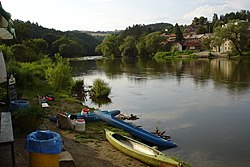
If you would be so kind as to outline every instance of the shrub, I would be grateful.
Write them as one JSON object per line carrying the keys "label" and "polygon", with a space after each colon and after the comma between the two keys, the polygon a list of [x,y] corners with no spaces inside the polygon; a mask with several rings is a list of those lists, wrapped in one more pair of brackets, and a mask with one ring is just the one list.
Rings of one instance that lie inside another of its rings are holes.
{"label": "shrub", "polygon": [[45,71],[46,75],[46,79],[47,79],[49,84],[55,88],[57,92],[59,89],[66,90],[71,90],[72,87],[74,83],[71,74],[71,68],[69,62],[61,57],[60,54],[56,54],[55,56],[56,60],[55,64],[54,64]]}
{"label": "shrub", "polygon": [[173,54],[170,52],[157,52],[153,58],[154,59],[164,59],[168,56],[171,56]]}
{"label": "shrub", "polygon": [[107,84],[104,80],[100,79],[96,79],[95,81],[94,79],[93,86],[90,91],[92,97],[93,96],[99,98],[104,98],[108,97],[108,96],[111,92],[111,88],[108,83]]}

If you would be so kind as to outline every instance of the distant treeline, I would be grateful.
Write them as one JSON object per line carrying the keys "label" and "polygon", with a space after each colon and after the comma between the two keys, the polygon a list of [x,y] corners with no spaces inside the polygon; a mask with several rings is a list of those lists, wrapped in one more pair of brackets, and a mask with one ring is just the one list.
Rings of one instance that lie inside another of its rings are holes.
{"label": "distant treeline", "polygon": [[[241,10],[243,11],[227,13],[219,17],[215,12],[212,21],[209,21],[206,17],[202,16],[198,18],[196,16],[190,25],[181,25],[179,26],[176,22],[175,26],[168,23],[160,23],[148,25],[135,25],[127,28],[119,34],[113,34],[106,37],[101,44],[96,47],[96,51],[102,53],[106,57],[138,57],[136,56],[145,57],[152,57],[158,52],[167,52],[171,51],[173,43],[178,42],[182,42],[185,35],[196,34],[200,34],[213,33],[224,25],[229,23],[233,21],[240,20],[244,22],[248,23],[250,16],[250,12],[245,10]],[[235,32],[231,29],[223,29],[220,33],[216,33],[216,37],[219,39],[213,40],[214,46],[219,47],[223,41],[223,40],[228,39],[233,43],[237,51],[241,56],[243,51],[249,51],[248,46],[250,46],[249,41],[248,29],[245,26],[244,26],[238,26],[237,31]],[[169,36],[173,35],[176,41],[167,41],[163,34],[169,35]],[[231,33],[237,33],[236,34],[236,37],[232,37]],[[209,46],[211,47],[212,38],[209,42]],[[239,33],[241,37],[239,40]]]}
{"label": "distant treeline", "polygon": [[[14,20],[14,24],[16,33],[16,39],[10,40],[2,40],[1,43],[11,48],[12,53],[16,54],[17,60],[22,60],[21,56],[22,57],[29,57],[27,61],[32,61],[40,58],[35,57],[44,54],[48,56],[53,57],[55,53],[60,53],[60,56],[69,58],[76,57],[80,57],[90,55],[96,55],[100,54],[100,48],[98,49],[99,53],[95,50],[97,46],[101,44],[105,37],[105,35],[99,36],[93,36],[87,33],[80,31],[67,31],[65,32],[53,29],[50,29],[43,27],[37,23],[31,23],[30,21],[24,22],[20,20]],[[197,34],[210,33],[214,32],[215,28],[229,22],[231,20],[250,20],[250,12],[247,10],[240,10],[242,11],[228,13],[219,16],[215,13],[212,20],[210,21],[206,18],[202,16],[198,18],[196,16],[190,25],[179,25],[177,24],[174,26],[168,23],[160,23],[145,25],[133,25],[132,27],[128,27],[122,31],[114,31],[113,35],[117,36],[120,44],[129,36],[130,36],[127,40],[128,44],[134,45],[136,42],[140,52],[145,52],[145,47],[142,45],[150,45],[150,42],[156,42],[156,34],[146,37],[146,36],[152,33],[157,32],[158,34],[165,33],[167,34],[176,33],[176,27],[182,31],[177,33],[183,33],[183,34],[193,32]],[[125,52],[129,52],[132,50],[126,50],[127,46],[123,46],[119,49],[125,50]],[[144,38],[144,42],[138,45],[138,41],[142,41],[140,40]],[[135,39],[131,39],[132,36]]]}
{"label": "distant treeline", "polygon": [[[60,53],[63,57],[77,57],[85,55],[94,55],[96,54],[95,49],[96,46],[101,43],[101,41],[94,37],[88,34],[80,32],[81,31],[69,31],[63,32],[58,30],[52,29],[50,29],[43,27],[37,23],[31,23],[30,21],[24,22],[20,20],[14,20],[14,26],[16,34],[16,39],[10,40],[4,40],[0,43],[5,44],[9,46],[18,45],[24,45],[24,43],[30,43],[30,44],[34,42],[34,39],[44,39],[48,46],[44,52],[52,56],[56,53]],[[27,45],[24,46],[27,47]]]}

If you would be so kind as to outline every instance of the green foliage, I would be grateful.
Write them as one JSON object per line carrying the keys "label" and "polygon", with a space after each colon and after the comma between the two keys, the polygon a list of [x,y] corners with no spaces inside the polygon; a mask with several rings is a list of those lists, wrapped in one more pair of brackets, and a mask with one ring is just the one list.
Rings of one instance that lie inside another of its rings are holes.
{"label": "green foliage", "polygon": [[72,93],[76,93],[76,94],[80,92],[82,92],[83,88],[83,83],[84,85],[83,80],[77,80],[73,82],[75,83],[74,84],[71,91]]}
{"label": "green foliage", "polygon": [[17,86],[19,89],[19,93],[22,89],[27,88],[31,89],[37,86],[45,77],[45,71],[44,71],[49,65],[50,67],[51,62],[50,58],[45,58],[41,60],[34,62],[24,62],[8,61],[7,66],[7,72],[10,74],[14,74],[16,81]]}
{"label": "green foliage", "polygon": [[13,74],[15,74],[16,82],[18,87],[21,88],[32,88],[37,86],[38,82],[42,82],[39,80],[44,80],[45,78],[45,70],[49,67],[51,67],[52,63],[51,59],[47,57],[45,57],[45,58],[35,62],[30,63],[28,62],[24,63],[20,62],[12,62],[8,64],[8,73]]}
{"label": "green foliage", "polygon": [[234,20],[222,27],[220,27],[216,28],[215,33],[215,37],[222,40],[222,41],[229,40],[231,41],[234,48],[238,53],[239,55],[243,55],[243,51],[245,51],[248,49],[249,33],[249,22]]}
{"label": "green foliage", "polygon": [[25,62],[30,62],[38,60],[39,58],[32,49],[25,46],[21,44],[16,44],[11,46],[11,50],[13,55],[13,57],[16,61]]}
{"label": "green foliage", "polygon": [[96,52],[102,52],[103,56],[106,57],[112,57],[110,58],[118,57],[120,56],[119,45],[119,37],[115,35],[109,35],[107,36],[106,36],[102,43],[96,47]]}
{"label": "green foliage", "polygon": [[[96,39],[96,38],[80,31],[70,31],[64,32],[53,29],[44,28],[36,23],[31,23],[30,21],[24,22],[20,20],[14,20],[15,29],[17,36],[17,37],[16,41],[13,40],[12,42],[17,44],[18,43],[22,43],[27,40],[39,39],[43,39],[47,42],[48,46],[46,52],[46,53],[50,53],[51,56],[54,56],[55,53],[59,52],[59,47],[58,45],[57,50],[50,50],[55,48],[52,48],[52,43],[61,38],[64,37],[71,41],[74,41],[74,47],[77,42],[78,48],[76,48],[82,52],[78,52],[80,53],[73,52],[69,55],[66,56],[70,57],[74,56],[91,55],[96,55],[95,51],[95,47],[101,42]],[[11,43],[6,40],[2,42],[4,43]]]}
{"label": "green foliage", "polygon": [[17,63],[16,66],[12,66],[14,67],[10,70],[15,74],[16,84],[18,88],[23,88],[28,87],[33,88],[34,85],[35,87],[35,80],[36,80],[32,70],[28,67],[32,66],[28,63]]}
{"label": "green foliage", "polygon": [[149,34],[151,32],[151,28],[144,26],[146,25],[141,25],[137,24],[136,25],[132,25],[134,26],[132,27],[125,28],[127,29],[120,34],[121,39],[125,39],[127,36],[131,36],[135,38],[137,40],[139,40],[141,36],[145,34]]}
{"label": "green foliage", "polygon": [[46,75],[46,79],[47,79],[49,84],[53,86],[56,90],[57,91],[60,89],[69,91],[73,85],[73,79],[71,75],[71,68],[69,62],[61,57],[60,54],[55,54],[56,62],[45,71]]}
{"label": "green foliage", "polygon": [[164,45],[162,43],[165,39],[165,38],[161,36],[159,32],[155,32],[150,34],[145,37],[145,48],[149,56],[151,56],[156,55],[154,54],[160,51],[164,51]]}
{"label": "green foliage", "polygon": [[172,52],[157,52],[153,58],[154,59],[164,59],[168,56],[171,56],[172,54]]}
{"label": "green foliage", "polygon": [[34,39],[23,41],[23,45],[32,49],[33,49],[37,56],[45,54],[48,52],[48,44],[44,39],[40,38],[38,39]]}
{"label": "green foliage", "polygon": [[179,51],[179,48],[177,46],[173,46],[171,49],[171,53],[174,54]]}
{"label": "green foliage", "polygon": [[18,109],[17,111],[13,112],[13,117],[14,117],[13,121],[16,122],[22,131],[28,132],[35,131],[39,126],[42,122],[42,118],[45,117],[45,116],[47,112],[40,106],[36,105],[32,105],[28,108],[22,109]]}
{"label": "green foliage", "polygon": [[53,42],[51,48],[51,52],[52,54],[59,53],[63,56],[61,57],[79,57],[83,55],[84,54],[84,50],[82,46],[76,41],[75,40],[71,40],[65,37],[63,37]]}
{"label": "green foliage", "polygon": [[39,106],[37,105],[31,105],[27,108],[23,108],[19,109],[14,112],[13,111],[13,115],[15,118],[16,119],[23,117],[25,117],[31,119],[35,117],[40,119],[46,115],[46,110],[45,110]]}
{"label": "green foliage", "polygon": [[178,24],[176,23],[175,27],[176,41],[179,42],[184,40],[184,38],[181,30]]}
{"label": "green foliage", "polygon": [[212,49],[211,45],[212,41],[212,39],[213,38],[209,37],[202,40],[202,45],[204,50],[211,50]]}
{"label": "green foliage", "polygon": [[93,87],[91,89],[91,96],[98,98],[104,98],[108,97],[108,96],[111,92],[111,88],[108,83],[107,83],[103,80],[99,78],[97,79],[95,79],[93,83]]}
{"label": "green foliage", "polygon": [[2,45],[0,45],[0,51],[2,51],[5,61],[7,61],[7,62],[12,59],[13,59],[13,55],[11,50],[10,47],[4,44]]}
{"label": "green foliage", "polygon": [[178,58],[179,56],[188,55],[188,58],[195,58],[198,56],[192,52],[194,51],[187,50],[181,51],[177,50],[179,49],[176,50],[176,47],[173,47],[171,52],[157,52],[153,58],[153,59],[157,60],[164,59],[174,58]]}
{"label": "green foliage", "polygon": [[134,37],[132,36],[127,36],[124,41],[124,42],[120,47],[121,55],[127,57],[136,57],[138,53],[136,45],[136,41]]}
{"label": "green foliage", "polygon": [[26,22],[24,23],[23,21],[19,20],[14,20],[15,29],[16,35],[16,39],[18,43],[20,43],[24,40],[28,39],[30,35],[31,28],[31,24],[30,22]]}

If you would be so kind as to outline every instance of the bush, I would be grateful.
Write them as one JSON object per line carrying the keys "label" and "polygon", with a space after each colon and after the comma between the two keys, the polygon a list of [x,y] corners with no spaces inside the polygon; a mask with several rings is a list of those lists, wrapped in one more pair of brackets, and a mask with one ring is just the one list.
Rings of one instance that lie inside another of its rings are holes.
{"label": "bush", "polygon": [[171,56],[173,54],[170,52],[157,52],[153,58],[154,59],[164,59],[168,56]]}
{"label": "bush", "polygon": [[42,122],[42,118],[44,118],[46,114],[46,110],[45,110],[40,106],[32,105],[28,108],[23,109],[19,109],[14,112],[13,111],[14,123],[15,123],[20,127],[22,131],[33,131],[37,129]]}
{"label": "bush", "polygon": [[61,57],[60,54],[56,54],[55,56],[56,60],[55,64],[54,64],[45,71],[46,75],[46,79],[48,80],[48,83],[56,89],[57,92],[59,89],[64,90],[71,90],[72,87],[74,83],[71,74],[71,68],[69,62]]}
{"label": "bush", "polygon": [[108,83],[107,84],[104,80],[100,79],[96,79],[95,81],[94,79],[93,86],[90,91],[92,97],[93,96],[97,98],[104,98],[108,97],[108,96],[111,92],[111,88]]}

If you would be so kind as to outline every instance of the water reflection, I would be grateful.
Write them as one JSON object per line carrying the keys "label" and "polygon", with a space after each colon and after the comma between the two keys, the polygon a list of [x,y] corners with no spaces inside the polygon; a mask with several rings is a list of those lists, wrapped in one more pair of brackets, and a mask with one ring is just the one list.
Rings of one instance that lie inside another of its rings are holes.
{"label": "water reflection", "polygon": [[181,83],[183,77],[192,77],[194,83],[198,86],[202,86],[206,85],[211,78],[214,82],[216,87],[225,87],[231,91],[243,91],[249,88],[250,76],[249,74],[250,70],[250,63],[249,59],[214,59],[210,60],[206,59],[198,60],[168,60],[157,62],[153,60],[147,59],[139,59],[105,59],[99,60],[77,61],[72,61],[71,64],[73,71],[74,76],[96,74],[104,72],[106,76],[110,79],[118,79],[126,75],[131,81],[140,82],[147,82],[148,79],[157,78],[175,77],[178,82]]}

